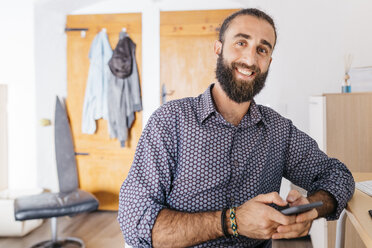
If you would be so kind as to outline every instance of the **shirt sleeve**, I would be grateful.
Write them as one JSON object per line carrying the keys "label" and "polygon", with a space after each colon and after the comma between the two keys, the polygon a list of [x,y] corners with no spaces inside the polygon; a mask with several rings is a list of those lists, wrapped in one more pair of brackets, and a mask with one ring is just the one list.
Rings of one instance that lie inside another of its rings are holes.
{"label": "shirt sleeve", "polygon": [[295,184],[307,190],[309,195],[310,194],[320,190],[323,190],[331,194],[337,202],[337,210],[328,216],[326,216],[327,220],[332,220],[337,219],[354,193],[355,183],[351,173],[343,163],[334,158],[330,158],[323,152],[319,149],[317,143],[311,137],[299,130],[290,122],[290,130],[289,141],[286,156],[286,165],[284,175],[286,178]]}
{"label": "shirt sleeve", "polygon": [[172,150],[174,146],[174,142],[166,127],[157,116],[157,111],[150,118],[142,134],[137,147],[135,157],[129,173],[120,190],[119,203],[118,220],[126,242],[128,244],[135,247],[148,247],[152,246],[152,229],[158,214],[164,208],[166,208],[166,199],[170,192],[172,173],[172,169],[176,163],[175,162]]}

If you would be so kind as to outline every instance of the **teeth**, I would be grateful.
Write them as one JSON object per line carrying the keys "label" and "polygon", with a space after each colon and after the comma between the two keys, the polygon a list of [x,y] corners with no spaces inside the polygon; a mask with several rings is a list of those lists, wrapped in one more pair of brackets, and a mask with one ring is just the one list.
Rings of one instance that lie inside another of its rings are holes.
{"label": "teeth", "polygon": [[243,74],[247,76],[249,76],[253,74],[253,71],[246,70],[238,68],[237,69],[238,71]]}

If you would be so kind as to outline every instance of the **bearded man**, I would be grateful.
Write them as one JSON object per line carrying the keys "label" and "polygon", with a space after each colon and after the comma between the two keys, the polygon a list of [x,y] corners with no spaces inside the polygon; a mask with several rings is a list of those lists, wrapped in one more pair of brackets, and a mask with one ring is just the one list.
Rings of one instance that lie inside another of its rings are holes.
{"label": "bearded man", "polygon": [[[254,97],[264,87],[277,37],[274,23],[271,17],[258,9],[243,9],[226,18],[221,27],[218,41],[214,45],[214,51],[218,57],[216,72],[217,81],[198,97],[181,99],[167,103],[153,113],[141,136],[130,172],[121,189],[118,219],[126,242],[135,247],[271,247],[271,239],[294,238],[307,235],[313,220],[320,217],[336,220],[354,192],[354,180],[346,166],[336,159],[328,158],[318,147],[315,141],[295,127],[290,120],[286,119],[271,109],[255,104]],[[322,200],[323,206],[298,215],[286,216],[277,210],[278,206],[299,205]],[[282,176],[309,191],[306,198],[293,189],[284,201],[278,194]]]}

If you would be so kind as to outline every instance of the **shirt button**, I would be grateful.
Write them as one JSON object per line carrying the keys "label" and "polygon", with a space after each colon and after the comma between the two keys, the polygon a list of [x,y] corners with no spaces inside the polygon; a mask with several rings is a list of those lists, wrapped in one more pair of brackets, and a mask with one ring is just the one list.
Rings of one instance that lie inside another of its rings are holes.
{"label": "shirt button", "polygon": [[234,164],[234,166],[238,167],[239,165],[238,161],[236,159],[233,164]]}
{"label": "shirt button", "polygon": [[233,198],[235,197],[231,197],[230,202],[231,200],[232,205],[233,204],[235,199]]}

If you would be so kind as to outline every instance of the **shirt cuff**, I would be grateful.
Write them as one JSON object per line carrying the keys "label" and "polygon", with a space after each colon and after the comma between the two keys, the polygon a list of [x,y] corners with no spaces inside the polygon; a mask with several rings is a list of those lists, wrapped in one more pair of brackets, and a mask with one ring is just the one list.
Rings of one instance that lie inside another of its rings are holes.
{"label": "shirt cuff", "polygon": [[346,207],[347,203],[351,198],[353,194],[355,185],[353,181],[352,191],[346,193],[349,196],[345,197],[345,196],[345,191],[341,190],[340,189],[339,187],[329,186],[324,186],[326,187],[321,186],[316,189],[311,191],[311,194],[316,192],[317,191],[322,190],[327,192],[333,196],[337,203],[336,210],[326,216],[325,217],[327,221],[333,220],[337,220],[339,217],[341,213]]}
{"label": "shirt cuff", "polygon": [[156,204],[151,205],[144,210],[143,215],[138,223],[136,227],[137,231],[138,239],[140,248],[141,247],[146,247],[151,246],[152,248],[152,230],[155,223],[157,217],[160,211],[166,207],[163,205],[158,204],[154,203]]}

